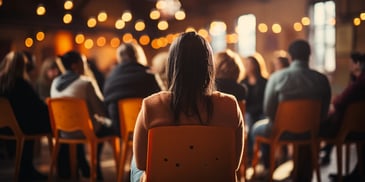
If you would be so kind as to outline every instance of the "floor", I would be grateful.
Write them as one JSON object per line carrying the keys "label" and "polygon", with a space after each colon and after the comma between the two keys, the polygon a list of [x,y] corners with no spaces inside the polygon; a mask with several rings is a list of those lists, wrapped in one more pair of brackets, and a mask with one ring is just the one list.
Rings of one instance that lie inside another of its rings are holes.
{"label": "floor", "polygon": [[[104,181],[109,182],[117,181],[117,177],[114,159],[113,158],[113,154],[110,145],[106,143],[102,156],[102,166]],[[50,159],[50,155],[48,147],[46,141],[42,141],[40,149],[38,156],[35,160],[35,164],[39,170],[45,174],[48,174],[49,170]],[[3,151],[0,151],[0,182],[8,182],[13,181],[14,161],[3,157]],[[329,175],[331,173],[336,173],[337,169],[336,164],[336,153],[334,149],[331,155],[331,163],[327,166],[322,166],[320,170],[321,170],[321,178],[322,182],[330,182]],[[292,161],[287,161],[281,165],[275,170],[274,177],[275,181],[287,181],[283,179],[287,178],[293,166]],[[350,155],[350,169],[352,169],[357,159],[356,160],[355,146],[351,146],[350,149],[351,154]],[[252,169],[249,168],[247,171],[247,177],[251,178],[252,173]],[[56,178],[55,174],[52,181],[62,182],[62,180]],[[265,181],[261,179],[252,179],[248,182]],[[129,181],[128,177],[128,173],[125,173],[125,177],[123,181]],[[81,178],[77,181],[89,181],[85,178]],[[314,177],[312,181],[316,182],[315,175],[313,175]],[[0,146],[0,150],[3,150],[4,148]],[[128,172],[128,165],[127,170]]]}

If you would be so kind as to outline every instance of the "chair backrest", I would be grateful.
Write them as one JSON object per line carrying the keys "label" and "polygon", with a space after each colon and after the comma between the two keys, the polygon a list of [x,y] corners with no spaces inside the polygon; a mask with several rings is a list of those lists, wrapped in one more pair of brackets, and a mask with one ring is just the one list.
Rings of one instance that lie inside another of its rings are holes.
{"label": "chair backrest", "polygon": [[124,140],[129,138],[129,134],[134,131],[134,129],[137,117],[142,105],[143,98],[126,98],[118,101],[119,116],[120,126],[120,130],[122,139]]}
{"label": "chair backrest", "polygon": [[58,136],[60,130],[65,132],[80,131],[84,134],[86,138],[95,138],[93,126],[91,121],[85,99],[76,98],[72,98],[66,97],[64,98],[49,98],[46,100],[48,105],[51,123],[52,128],[55,136]]}
{"label": "chair backrest", "polygon": [[352,132],[365,133],[365,100],[363,101],[359,101],[351,103],[346,110],[345,113],[342,123],[342,129],[340,130],[339,137],[340,137],[344,140],[348,133]]}
{"label": "chair backrest", "polygon": [[9,127],[12,131],[15,136],[23,135],[23,133],[20,128],[18,124],[15,116],[11,105],[7,98],[1,97],[0,100],[0,128],[7,127]]}
{"label": "chair backrest", "polygon": [[147,181],[151,182],[160,181],[172,181],[176,182],[197,181],[220,181],[230,182],[235,181],[235,171],[238,166],[235,161],[235,131],[231,128],[223,127],[193,125],[191,126],[166,126],[153,128],[149,130],[148,137],[148,145],[146,171]]}
{"label": "chair backrest", "polygon": [[292,133],[296,134],[308,132],[314,136],[318,133],[321,117],[321,104],[320,100],[308,99],[297,99],[295,100],[288,100],[280,102],[276,113],[276,117],[274,122],[274,126],[273,133],[276,138],[280,137],[282,133],[286,131]]}
{"label": "chair backrest", "polygon": [[245,116],[246,108],[246,101],[238,101],[238,104],[241,110],[242,116],[244,117]]}

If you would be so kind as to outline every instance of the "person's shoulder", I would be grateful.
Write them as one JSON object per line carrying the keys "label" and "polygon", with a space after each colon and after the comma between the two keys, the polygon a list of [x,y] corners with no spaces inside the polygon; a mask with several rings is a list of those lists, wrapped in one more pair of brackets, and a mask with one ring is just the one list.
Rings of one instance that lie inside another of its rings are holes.
{"label": "person's shoulder", "polygon": [[152,94],[149,96],[143,99],[145,103],[150,104],[148,105],[153,105],[161,103],[164,103],[171,98],[171,92],[167,91],[162,91]]}
{"label": "person's shoulder", "polygon": [[236,99],[234,95],[218,91],[214,91],[211,96],[213,96],[211,97],[215,100],[224,101],[228,102],[229,101],[235,101]]}

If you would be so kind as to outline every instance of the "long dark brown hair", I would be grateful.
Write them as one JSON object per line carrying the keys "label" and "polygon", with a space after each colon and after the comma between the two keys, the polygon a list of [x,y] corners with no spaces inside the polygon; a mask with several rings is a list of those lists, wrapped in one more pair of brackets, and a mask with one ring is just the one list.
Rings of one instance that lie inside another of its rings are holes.
{"label": "long dark brown hair", "polygon": [[195,32],[186,32],[188,33],[183,33],[175,39],[170,48],[168,60],[168,87],[172,94],[171,106],[173,113],[175,122],[177,125],[181,112],[190,117],[197,117],[202,124],[207,124],[208,121],[203,121],[198,108],[198,103],[206,103],[206,110],[208,114],[208,120],[211,118],[213,108],[210,96],[215,89],[214,80],[214,69],[212,53],[212,49],[206,40]]}

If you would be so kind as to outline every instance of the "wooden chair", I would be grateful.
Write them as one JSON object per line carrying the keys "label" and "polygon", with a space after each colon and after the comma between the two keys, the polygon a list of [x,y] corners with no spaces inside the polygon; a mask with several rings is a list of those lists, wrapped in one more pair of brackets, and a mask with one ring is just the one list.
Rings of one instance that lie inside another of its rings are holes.
{"label": "wooden chair", "polygon": [[120,125],[121,139],[122,137],[121,146],[121,153],[119,165],[118,170],[118,181],[122,181],[125,167],[128,155],[128,152],[132,150],[133,138],[133,133],[137,117],[142,105],[143,98],[126,98],[118,101],[119,117]]}
{"label": "wooden chair", "polygon": [[199,125],[193,125],[189,126],[174,126],[158,127],[150,129],[148,135],[148,145],[146,171],[146,181],[151,182],[171,181],[178,182],[184,182],[188,181],[195,182],[207,181],[212,182],[231,182],[236,181],[236,170],[239,166],[236,162],[235,134],[234,129],[226,127],[203,126]]}
{"label": "wooden chair", "polygon": [[[321,138],[321,140],[327,143],[331,143],[335,144],[337,152],[337,164],[338,176],[342,177],[342,146],[346,144],[346,173],[350,172],[349,171],[349,163],[350,159],[349,152],[349,145],[355,142],[357,149],[358,163],[359,167],[359,171],[360,175],[363,175],[364,168],[362,152],[363,148],[362,147],[365,143],[365,101],[358,101],[349,105],[345,112],[345,114],[342,122],[342,126],[338,133],[336,137],[331,139],[329,138]],[[354,137],[348,136],[354,133],[363,135],[361,137]],[[342,178],[339,178],[339,181],[342,181]]]}
{"label": "wooden chair", "polygon": [[0,134],[0,139],[11,140],[16,140],[16,155],[15,164],[14,181],[18,181],[20,167],[21,163],[21,159],[23,151],[23,146],[25,141],[28,140],[39,140],[44,137],[47,137],[48,141],[48,144],[50,148],[50,151],[52,151],[52,138],[51,134],[34,134],[30,135],[24,134],[19,126],[10,103],[6,98],[0,98],[0,128],[8,127],[12,131],[13,135]]}
{"label": "wooden chair", "polygon": [[[259,136],[255,138],[253,164],[254,175],[255,173],[255,168],[258,162],[258,155],[259,147],[261,143],[265,143],[270,145],[270,166],[269,173],[270,181],[273,181],[273,174],[275,166],[275,153],[277,148],[284,144],[293,144],[295,148],[299,145],[310,145],[312,150],[312,160],[313,166],[317,174],[317,181],[321,181],[319,169],[318,156],[319,146],[318,135],[321,113],[321,102],[316,100],[303,99],[299,100],[289,100],[280,102],[277,111],[275,120],[273,124],[272,133],[270,137],[265,137]],[[288,132],[292,134],[308,133],[310,135],[304,139],[295,139],[293,140],[282,138],[283,132]],[[298,150],[294,150],[295,153]]]}
{"label": "wooden chair", "polygon": [[[243,178],[246,182],[247,179],[246,174],[247,167],[246,165],[248,164],[247,157],[244,156],[247,156],[247,138],[248,140],[246,129],[246,124],[244,128],[245,129],[244,136],[244,148],[242,161],[240,167],[239,173],[238,176],[239,178]],[[246,107],[246,101],[240,101],[242,102],[238,102],[243,118],[245,117]]]}
{"label": "wooden chair", "polygon": [[[53,168],[56,162],[61,142],[62,143],[69,144],[71,153],[71,165],[72,177],[75,179],[77,176],[76,153],[76,144],[88,144],[90,148],[91,177],[90,178],[91,181],[96,181],[97,171],[96,173],[97,143],[109,141],[112,145],[115,157],[116,167],[118,161],[119,149],[115,146],[119,146],[119,137],[115,136],[97,137],[94,132],[94,130],[91,119],[90,120],[88,109],[85,100],[76,98],[48,98],[47,102],[49,110],[52,128],[55,140],[55,146],[52,155],[49,177],[49,180],[51,180],[53,172]],[[81,138],[65,138],[60,136],[60,131],[68,132],[77,131],[81,131],[85,137]]]}

